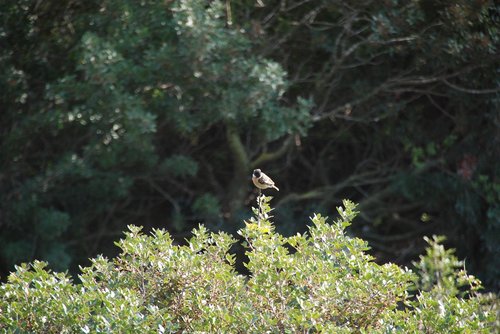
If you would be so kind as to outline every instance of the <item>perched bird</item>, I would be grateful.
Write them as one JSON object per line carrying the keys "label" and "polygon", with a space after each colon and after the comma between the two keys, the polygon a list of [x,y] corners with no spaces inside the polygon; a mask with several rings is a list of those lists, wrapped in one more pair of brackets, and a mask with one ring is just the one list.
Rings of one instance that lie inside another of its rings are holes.
{"label": "perched bird", "polygon": [[252,180],[254,184],[257,188],[262,189],[273,188],[279,191],[279,188],[275,186],[275,184],[273,180],[265,174],[259,169],[255,169],[253,172],[252,176]]}

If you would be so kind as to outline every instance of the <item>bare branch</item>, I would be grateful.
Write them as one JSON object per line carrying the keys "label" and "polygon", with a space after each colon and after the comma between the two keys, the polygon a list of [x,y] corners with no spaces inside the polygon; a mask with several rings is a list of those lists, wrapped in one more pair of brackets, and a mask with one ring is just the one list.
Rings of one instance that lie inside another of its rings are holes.
{"label": "bare branch", "polygon": [[472,94],[491,94],[500,92],[500,87],[496,88],[488,89],[474,89],[464,88],[451,83],[445,79],[443,79],[440,81],[444,83],[448,86],[454,89],[465,93]]}
{"label": "bare branch", "polygon": [[262,153],[253,161],[250,163],[252,169],[257,167],[265,163],[266,162],[275,160],[281,157],[286,154],[291,145],[293,141],[293,136],[289,136],[284,142],[281,147],[277,150],[273,152],[264,152]]}
{"label": "bare branch", "polygon": [[163,198],[167,200],[170,204],[171,203],[175,211],[178,213],[181,211],[180,208],[179,204],[175,200],[169,193],[164,190],[150,178],[143,177],[142,179],[147,182],[150,186],[163,196]]}
{"label": "bare branch", "polygon": [[263,51],[264,54],[267,54],[278,48],[287,40],[298,30],[306,23],[312,21],[326,5],[323,4],[310,11],[302,18],[300,22],[298,22],[291,28],[290,28],[288,32],[280,37],[279,40],[273,42],[269,45],[268,49]]}
{"label": "bare branch", "polygon": [[368,100],[382,91],[386,88],[387,83],[383,83],[376,87],[370,92],[359,98],[346,103],[328,112],[319,114],[312,116],[313,122],[321,121],[327,118],[333,118],[337,116],[340,112],[344,112],[347,110],[351,109],[355,106],[360,104]]}

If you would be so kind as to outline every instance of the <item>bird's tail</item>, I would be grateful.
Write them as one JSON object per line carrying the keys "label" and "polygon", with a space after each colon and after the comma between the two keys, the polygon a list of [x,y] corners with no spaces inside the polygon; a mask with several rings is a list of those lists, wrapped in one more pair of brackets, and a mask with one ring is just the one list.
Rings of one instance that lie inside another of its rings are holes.
{"label": "bird's tail", "polygon": [[278,191],[279,191],[279,188],[273,185],[272,187]]}

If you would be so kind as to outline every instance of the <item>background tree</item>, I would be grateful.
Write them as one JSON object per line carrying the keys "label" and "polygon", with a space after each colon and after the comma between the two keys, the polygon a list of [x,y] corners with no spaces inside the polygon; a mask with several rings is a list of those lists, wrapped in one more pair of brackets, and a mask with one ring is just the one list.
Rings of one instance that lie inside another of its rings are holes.
{"label": "background tree", "polygon": [[[280,101],[286,87],[285,73],[277,63],[249,53],[253,45],[242,31],[227,28],[222,4],[216,1],[208,7],[197,1],[180,1],[167,5],[159,2],[107,1],[97,5],[88,4],[93,15],[84,16],[83,8],[77,7],[83,27],[77,32],[59,31],[47,22],[37,20],[51,12],[53,6],[40,7],[36,4],[7,3],[4,16],[10,25],[4,39],[12,47],[4,50],[4,86],[12,86],[2,97],[11,104],[5,117],[2,145],[3,171],[3,260],[9,265],[36,257],[48,258],[59,270],[67,267],[75,255],[75,265],[99,250],[99,243],[104,237],[115,238],[127,222],[138,221],[145,225],[168,225],[177,232],[185,231],[193,217],[202,218],[220,226],[222,214],[230,223],[240,217],[249,186],[248,180],[252,167],[281,155],[280,151],[261,155],[263,146],[290,134],[304,133],[309,123],[309,103],[302,98],[295,104]],[[30,23],[33,31],[38,32],[38,24],[48,24],[47,30],[56,30],[50,37],[64,46],[69,55],[67,70],[54,75],[40,78],[28,68],[33,61],[40,61],[44,72],[57,65],[60,59],[44,62],[38,45],[30,45],[29,30],[19,42],[14,34],[20,21],[10,16],[11,12]],[[17,55],[23,46],[32,54],[18,65]],[[32,81],[40,81],[37,90],[31,89]],[[72,43],[63,44],[62,38],[72,38]],[[62,16],[72,22],[71,11]],[[74,27],[74,23],[68,23],[67,29]]]}
{"label": "background tree", "polygon": [[330,213],[344,196],[360,201],[362,214],[353,231],[369,240],[377,259],[407,263],[423,250],[422,235],[447,233],[449,241],[491,287],[498,281],[500,226],[498,75],[498,13],[493,1],[284,1],[214,1],[204,5],[198,1],[66,1],[55,3],[24,0],[0,3],[0,83],[2,112],[0,116],[0,256],[4,274],[16,263],[37,258],[47,259],[56,269],[75,267],[98,252],[113,254],[110,244],[130,222],[150,227],[166,226],[180,239],[201,219],[211,228],[235,232],[253,197],[249,174],[254,167],[265,168],[281,188],[277,200],[277,230],[287,235],[305,229],[303,218],[312,210]]}
{"label": "background tree", "polygon": [[232,8],[241,15],[239,20],[261,43],[260,53],[277,60],[289,72],[290,84],[287,97],[305,93],[316,102],[311,116],[313,125],[299,150],[293,152],[283,176],[291,187],[280,201],[278,207],[294,208],[296,217],[303,216],[303,206],[312,205],[329,211],[345,194],[360,201],[363,222],[359,222],[357,232],[374,244],[378,259],[390,258],[405,262],[419,251],[421,236],[432,231],[449,235],[451,244],[459,246],[460,254],[475,254],[468,259],[475,269],[483,272],[490,282],[498,282],[500,226],[499,143],[499,83],[497,71],[499,65],[498,8],[490,1],[267,1],[265,6],[248,10],[252,1],[242,1]]}

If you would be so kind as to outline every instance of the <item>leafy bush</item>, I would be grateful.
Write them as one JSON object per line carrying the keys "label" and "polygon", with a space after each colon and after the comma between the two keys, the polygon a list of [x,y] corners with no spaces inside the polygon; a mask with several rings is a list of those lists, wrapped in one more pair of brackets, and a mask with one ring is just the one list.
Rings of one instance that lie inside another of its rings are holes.
{"label": "leafy bush", "polygon": [[275,233],[270,214],[269,197],[261,196],[255,214],[239,232],[247,251],[249,276],[243,276],[235,271],[235,256],[229,251],[237,240],[225,233],[214,233],[201,226],[193,231],[193,237],[184,245],[176,245],[165,230],[154,230],[150,236],[141,233],[141,227],[130,226],[125,238],[117,243],[122,253],[112,261],[102,257],[94,258],[90,267],[81,268],[80,283],[74,284],[67,274],[47,271],[45,262],[19,265],[0,289],[0,329],[10,332],[66,333],[70,332],[115,333],[138,332],[149,333],[185,332],[265,333],[286,333],[313,332],[356,333],[423,332],[427,333],[460,332],[488,333],[494,330],[494,307],[498,301],[496,297],[477,294],[480,282],[457,268],[459,261],[439,244],[440,238],[429,239],[429,249],[416,266],[417,272],[391,264],[378,265],[366,251],[368,247],[365,241],[347,236],[345,229],[356,215],[355,204],[344,200],[344,208],[338,207],[340,217],[332,224],[328,224],[325,217],[314,215],[309,233],[286,237]]}

